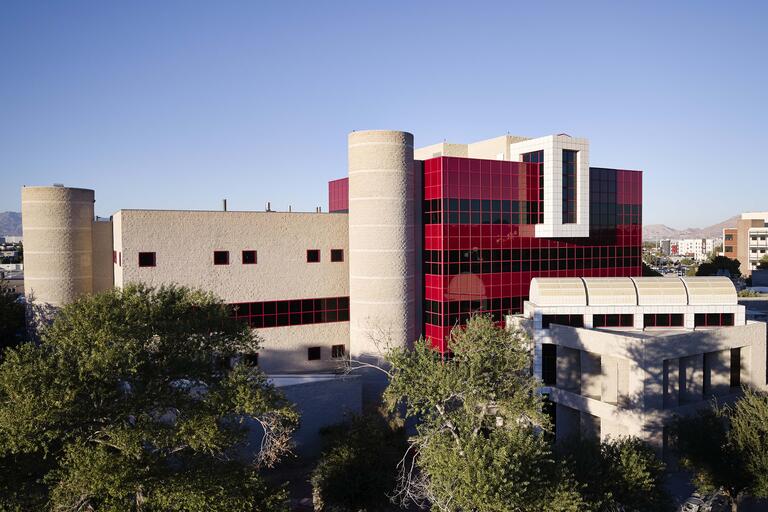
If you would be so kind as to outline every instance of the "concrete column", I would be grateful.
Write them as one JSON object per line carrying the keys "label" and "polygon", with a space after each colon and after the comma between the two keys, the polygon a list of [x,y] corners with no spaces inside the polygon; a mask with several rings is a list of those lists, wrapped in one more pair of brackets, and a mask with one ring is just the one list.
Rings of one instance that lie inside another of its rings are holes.
{"label": "concrete column", "polygon": [[557,345],[557,364],[556,387],[562,390],[580,394],[581,386],[581,359],[579,350]]}
{"label": "concrete column", "polygon": [[[409,133],[398,131],[360,131],[349,134],[349,231],[350,351],[353,358],[378,364],[387,346],[403,347],[413,342],[417,336],[416,313],[416,238],[414,205],[417,193],[414,179],[413,136]],[[375,379],[372,372],[365,380],[364,391],[367,398],[372,398],[371,378]]]}
{"label": "concrete column", "polygon": [[669,359],[664,361],[664,408],[674,408],[678,407],[680,399],[680,378],[679,369],[680,371],[679,359]]}
{"label": "concrete column", "polygon": [[94,190],[60,187],[23,187],[21,192],[22,200],[22,220],[24,243],[25,277],[25,293],[28,299],[32,297],[40,304],[48,304],[55,307],[61,307],[93,291],[93,251],[92,228],[94,216]]}
{"label": "concrete column", "polygon": [[703,372],[704,354],[697,354],[695,355],[687,356],[679,359],[680,363],[680,404],[694,403],[703,400],[703,380]]}
{"label": "concrete column", "polygon": [[603,355],[601,359],[602,389],[602,393],[601,400],[606,403],[617,404],[619,394],[618,390],[619,386],[619,376],[618,359],[614,357]]}
{"label": "concrete column", "polygon": [[555,432],[557,441],[561,441],[566,440],[580,433],[580,411],[560,404],[555,404],[556,410]]}
{"label": "concrete column", "polygon": [[581,365],[581,394],[589,398],[600,400],[602,393],[602,388],[601,359],[599,354],[584,351],[580,351]]}
{"label": "concrete column", "polygon": [[705,361],[704,388],[707,396],[720,396],[727,395],[730,391],[731,349],[708,353],[704,355]]}

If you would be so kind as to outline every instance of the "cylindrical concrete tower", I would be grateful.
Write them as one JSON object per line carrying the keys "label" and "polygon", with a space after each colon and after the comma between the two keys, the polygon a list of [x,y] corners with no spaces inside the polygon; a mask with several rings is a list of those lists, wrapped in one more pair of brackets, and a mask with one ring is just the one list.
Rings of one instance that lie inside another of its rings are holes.
{"label": "cylindrical concrete tower", "polygon": [[416,267],[414,213],[415,189],[413,151],[413,135],[404,131],[355,131],[349,135],[349,224],[350,350],[352,358],[369,362],[378,362],[385,344],[404,346],[413,342],[416,335]]}
{"label": "cylindrical concrete tower", "polygon": [[50,187],[22,187],[22,225],[23,229],[25,294],[34,298],[37,303],[60,307],[93,290],[92,252],[92,227],[94,216],[94,190],[54,186]]}

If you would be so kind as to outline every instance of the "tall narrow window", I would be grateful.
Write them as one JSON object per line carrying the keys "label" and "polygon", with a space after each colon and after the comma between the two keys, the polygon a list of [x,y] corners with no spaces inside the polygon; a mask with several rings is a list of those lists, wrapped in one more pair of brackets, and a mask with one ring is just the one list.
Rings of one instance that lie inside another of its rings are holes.
{"label": "tall narrow window", "polygon": [[311,249],[307,250],[307,262],[310,263],[316,263],[320,262],[320,250],[314,249]]}
{"label": "tall narrow window", "polygon": [[138,267],[156,267],[156,252],[138,252]]}
{"label": "tall narrow window", "polygon": [[534,163],[538,164],[538,203],[535,213],[532,208],[531,214],[529,218],[531,224],[542,223],[544,222],[544,210],[543,206],[544,198],[544,150],[534,151],[535,152],[527,153],[522,155],[522,161],[528,163]]}
{"label": "tall narrow window", "polygon": [[214,265],[229,265],[229,251],[214,251]]}
{"label": "tall narrow window", "polygon": [[242,264],[257,264],[257,252],[254,250],[243,250],[242,253]]}
{"label": "tall narrow window", "polygon": [[343,262],[344,260],[344,253],[343,249],[332,249],[331,252],[331,261],[334,262]]}
{"label": "tall narrow window", "polygon": [[562,221],[564,224],[569,223],[576,223],[577,211],[577,202],[576,198],[577,186],[577,157],[578,151],[572,150],[562,150]]}

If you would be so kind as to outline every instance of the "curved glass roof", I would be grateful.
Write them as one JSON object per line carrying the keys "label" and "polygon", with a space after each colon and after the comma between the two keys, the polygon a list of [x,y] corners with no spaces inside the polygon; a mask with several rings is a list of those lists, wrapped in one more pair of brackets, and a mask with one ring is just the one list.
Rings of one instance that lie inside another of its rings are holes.
{"label": "curved glass roof", "polygon": [[627,278],[612,278],[584,278],[582,279],[586,286],[588,304],[595,306],[610,306],[637,305],[637,291],[632,281]]}
{"label": "curved glass roof", "polygon": [[531,280],[529,296],[531,302],[541,306],[587,306],[587,301],[586,292],[582,278],[535,278]]}
{"label": "curved glass roof", "polygon": [[600,306],[665,305],[737,305],[736,289],[729,278],[722,276],[715,277],[693,277],[675,278],[653,277],[613,278],[533,278],[530,287],[529,301],[539,306]]}

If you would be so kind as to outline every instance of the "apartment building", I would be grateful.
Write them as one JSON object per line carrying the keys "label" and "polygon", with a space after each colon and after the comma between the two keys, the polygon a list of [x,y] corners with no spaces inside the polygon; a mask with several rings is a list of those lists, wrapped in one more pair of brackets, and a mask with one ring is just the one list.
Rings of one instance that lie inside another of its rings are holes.
{"label": "apartment building", "polygon": [[733,259],[737,259],[740,263],[740,269],[743,276],[748,277],[757,267],[759,260],[768,254],[768,212],[748,212],[742,214],[735,228],[727,228],[723,230],[723,255]]}
{"label": "apartment building", "polygon": [[712,254],[719,243],[718,239],[695,238],[697,239],[682,239],[677,241],[678,250],[677,255],[684,256],[690,257],[699,262],[704,261]]}
{"label": "apartment building", "polygon": [[556,439],[563,440],[573,435],[589,435],[604,439],[610,436],[633,435],[644,440],[662,452],[667,444],[667,427],[674,415],[689,414],[708,403],[711,398],[726,401],[738,395],[742,384],[762,389],[766,384],[766,323],[745,320],[745,306],[738,305],[736,289],[727,277],[699,277],[665,278],[633,277],[629,278],[537,278],[532,280],[529,300],[525,302],[524,315],[534,340],[534,373],[543,381],[542,391],[553,404]]}

